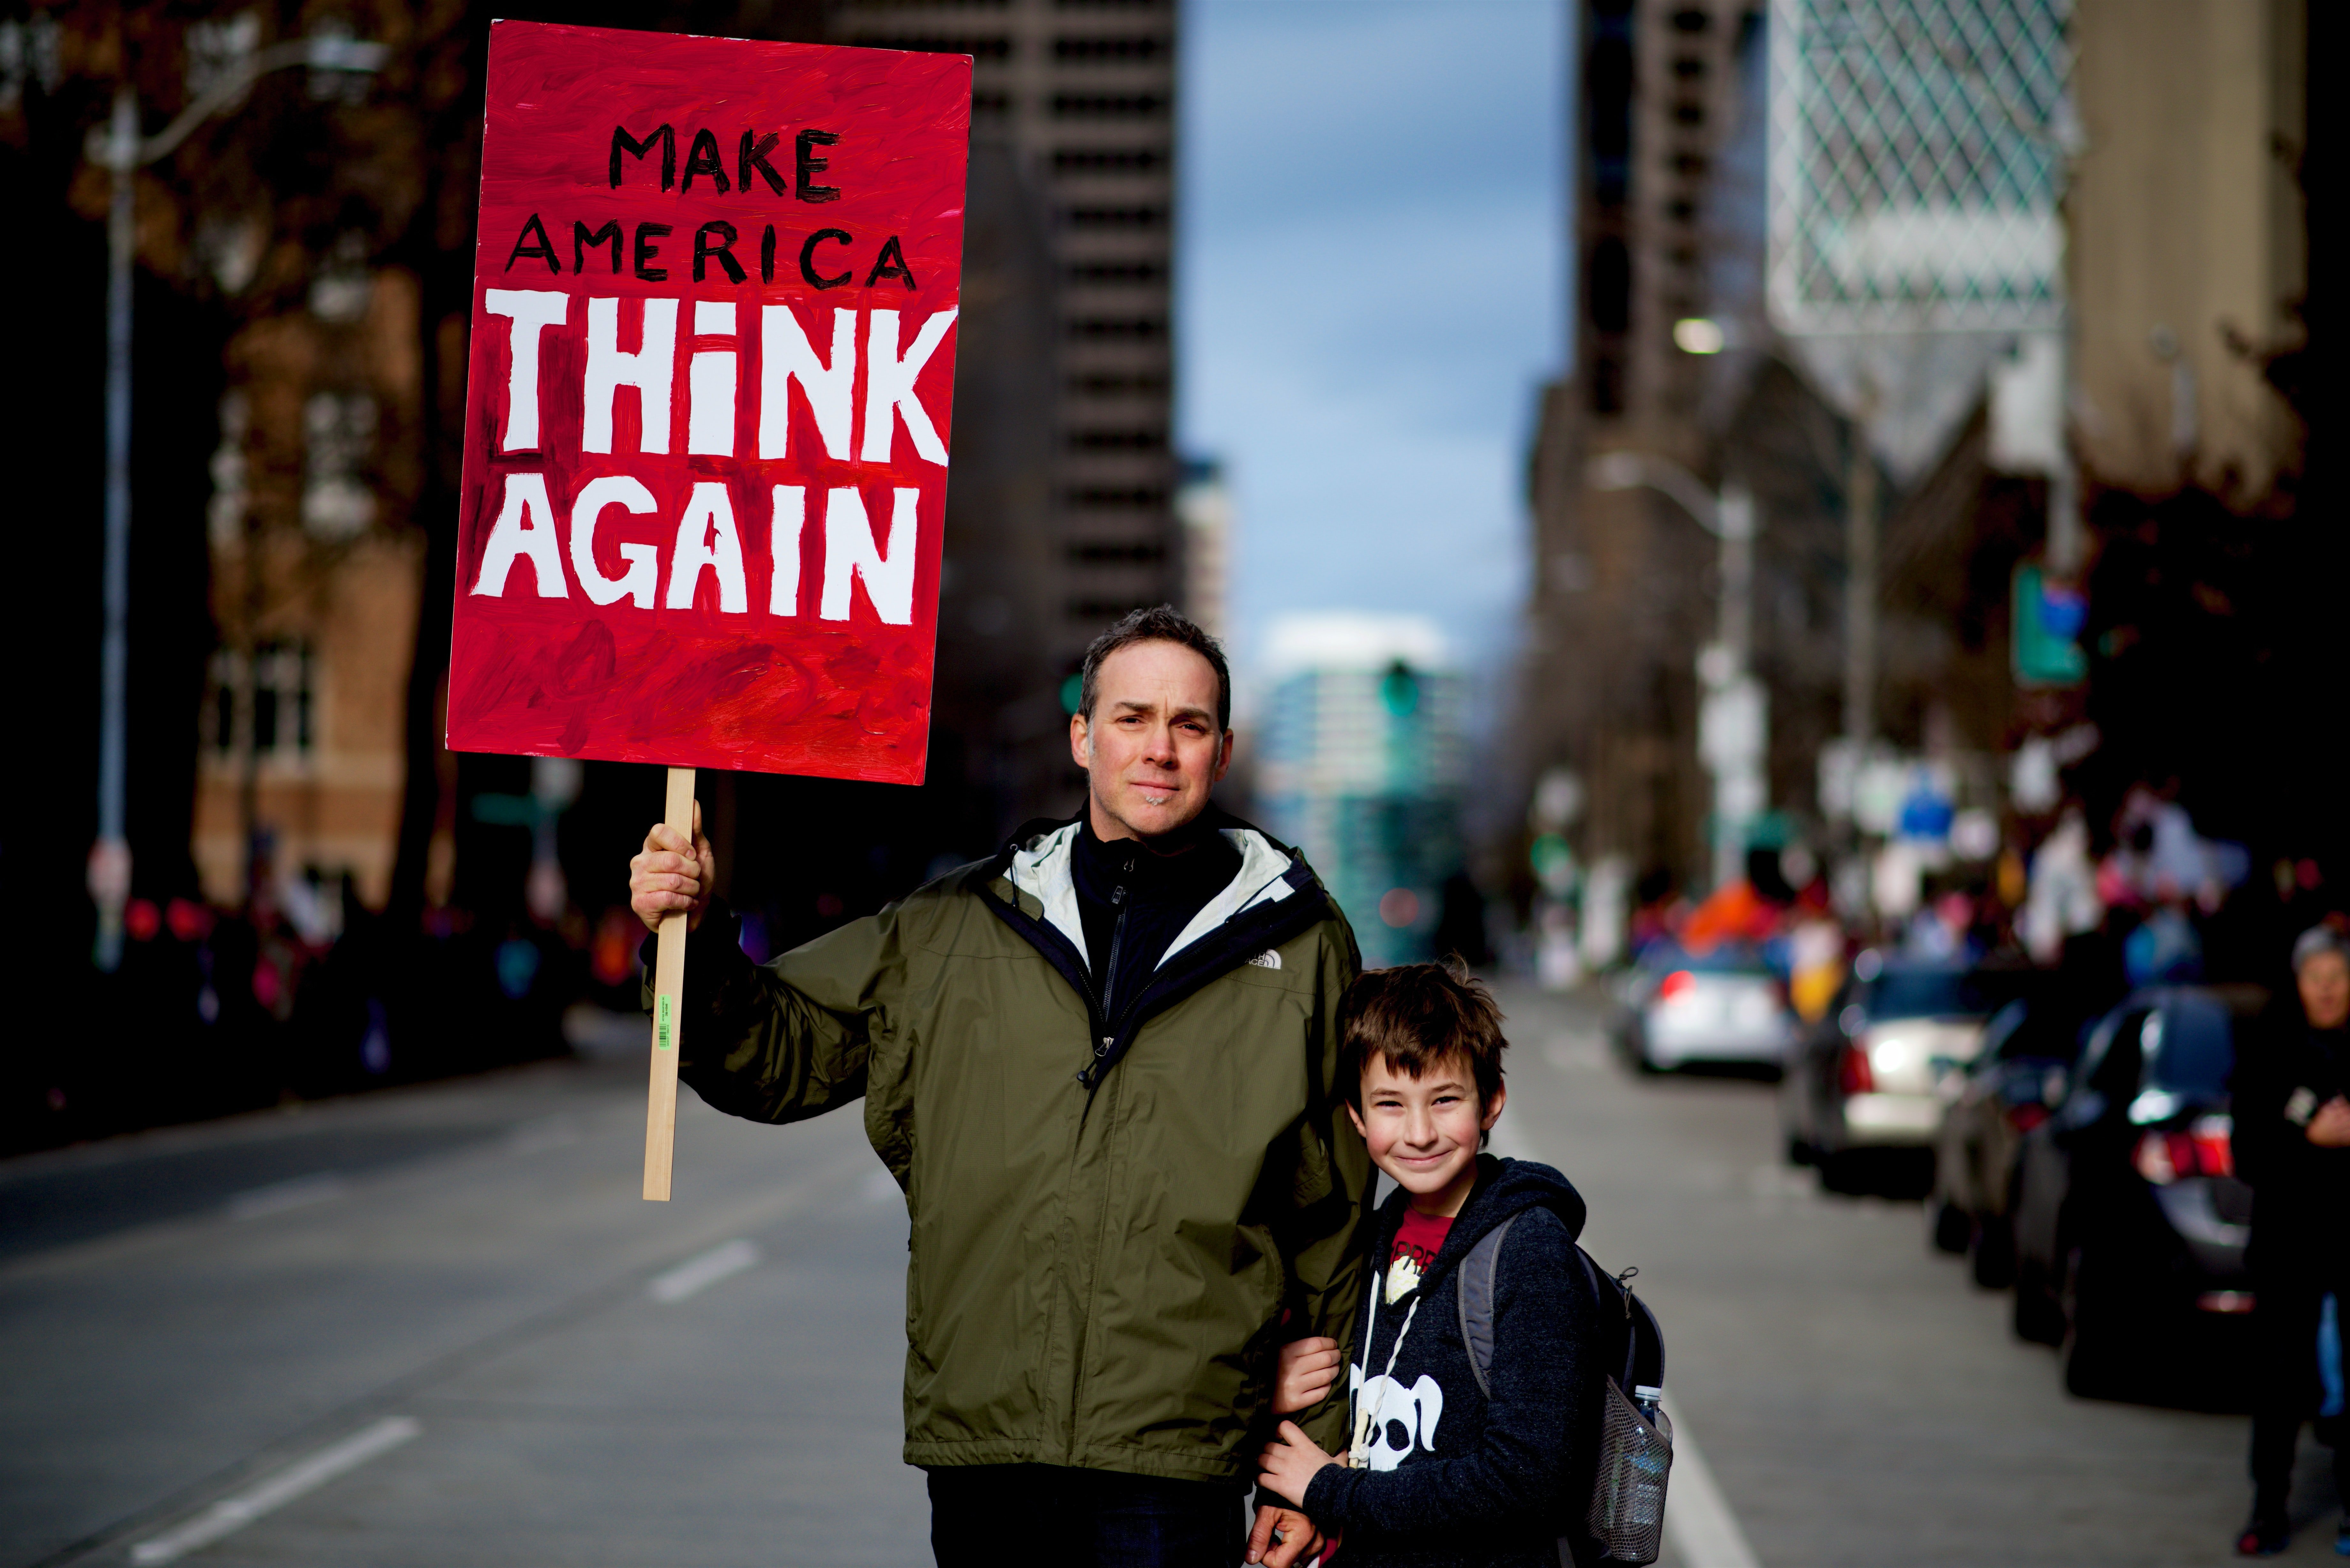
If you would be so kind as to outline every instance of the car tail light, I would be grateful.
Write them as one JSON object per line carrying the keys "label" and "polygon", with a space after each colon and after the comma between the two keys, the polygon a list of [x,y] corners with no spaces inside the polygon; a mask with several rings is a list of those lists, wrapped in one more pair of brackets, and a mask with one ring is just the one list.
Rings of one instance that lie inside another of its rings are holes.
{"label": "car tail light", "polygon": [[2189,1177],[2224,1177],[2232,1176],[2231,1118],[2214,1116],[2200,1118],[2185,1130],[2151,1131],[2140,1136],[2131,1160],[2139,1176],[2158,1187]]}
{"label": "car tail light", "polygon": [[2017,1132],[2027,1132],[2046,1120],[2049,1114],[2047,1107],[2038,1103],[2023,1102],[2008,1107],[2005,1113],[2007,1120]]}
{"label": "car tail light", "polygon": [[1838,1060],[1837,1077],[1839,1090],[1846,1097],[1873,1092],[1876,1086],[1874,1074],[1866,1052],[1857,1044],[1846,1044]]}
{"label": "car tail light", "polygon": [[1693,992],[1696,982],[1691,971],[1680,971],[1668,973],[1659,983],[1659,1000],[1666,1003],[1675,1002]]}

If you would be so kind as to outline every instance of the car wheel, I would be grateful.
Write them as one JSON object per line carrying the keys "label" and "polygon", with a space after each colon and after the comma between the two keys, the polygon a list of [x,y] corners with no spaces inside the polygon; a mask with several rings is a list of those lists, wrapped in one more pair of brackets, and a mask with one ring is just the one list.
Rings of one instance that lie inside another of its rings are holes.
{"label": "car wheel", "polygon": [[2016,1279],[2015,1251],[2012,1224],[2004,1215],[1986,1215],[1978,1220],[1969,1249],[1971,1275],[1975,1284],[1986,1289],[2003,1289]]}
{"label": "car wheel", "polygon": [[1931,1247],[1939,1252],[1955,1255],[1964,1254],[1969,1249],[1972,1228],[1970,1215],[1944,1197],[1929,1200],[1929,1231]]}
{"label": "car wheel", "polygon": [[1797,1135],[1789,1132],[1784,1139],[1784,1157],[1787,1164],[1797,1167],[1810,1166],[1815,1162],[1815,1156],[1811,1145]]}
{"label": "car wheel", "polygon": [[2126,1396],[2141,1367],[2135,1334],[2130,1334],[2125,1308],[2106,1277],[2106,1266],[2076,1246],[2067,1261],[2064,1311],[2067,1330],[2063,1348],[2064,1386],[2075,1397],[2108,1399]]}
{"label": "car wheel", "polygon": [[1815,1156],[1822,1188],[1829,1192],[1848,1196],[1860,1194],[1865,1187],[1861,1157],[1852,1150],[1818,1151]]}
{"label": "car wheel", "polygon": [[2054,1346],[2064,1343],[2065,1328],[2063,1309],[2049,1288],[2046,1268],[2041,1260],[2019,1255],[2015,1265],[2012,1308],[2012,1330],[2020,1340]]}

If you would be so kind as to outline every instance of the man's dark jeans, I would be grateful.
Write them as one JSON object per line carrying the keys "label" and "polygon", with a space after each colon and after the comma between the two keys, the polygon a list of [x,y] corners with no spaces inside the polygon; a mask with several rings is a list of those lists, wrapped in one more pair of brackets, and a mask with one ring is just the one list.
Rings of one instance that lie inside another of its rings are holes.
{"label": "man's dark jeans", "polygon": [[932,1547],[939,1568],[989,1568],[1017,1563],[1023,1568],[1235,1568],[1243,1553],[1243,1490],[1235,1485],[1035,1465],[941,1468],[929,1471]]}

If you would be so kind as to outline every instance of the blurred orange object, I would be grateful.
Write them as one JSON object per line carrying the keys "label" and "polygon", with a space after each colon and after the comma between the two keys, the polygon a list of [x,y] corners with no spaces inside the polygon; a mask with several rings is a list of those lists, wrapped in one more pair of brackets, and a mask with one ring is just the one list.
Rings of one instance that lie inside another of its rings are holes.
{"label": "blurred orange object", "polygon": [[1711,895],[1694,910],[1679,935],[1684,945],[1696,953],[1706,951],[1724,941],[1761,941],[1773,934],[1780,918],[1780,908],[1761,898],[1748,881],[1742,879],[1729,883]]}

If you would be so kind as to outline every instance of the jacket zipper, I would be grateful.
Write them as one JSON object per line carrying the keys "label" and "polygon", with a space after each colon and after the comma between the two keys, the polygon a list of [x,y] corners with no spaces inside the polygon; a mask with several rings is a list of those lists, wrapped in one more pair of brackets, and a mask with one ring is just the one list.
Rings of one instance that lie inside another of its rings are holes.
{"label": "jacket zipper", "polygon": [[[1107,1058],[1115,1042],[1116,1031],[1111,1016],[1111,1005],[1114,999],[1117,967],[1128,911],[1127,886],[1123,882],[1113,889],[1112,901],[1118,909],[1097,993],[1097,1031],[1093,1054],[1096,1064]],[[1078,1075],[1088,1090],[1088,1098],[1098,1084],[1091,1066]],[[1130,876],[1136,862],[1129,857],[1123,870]]]}

